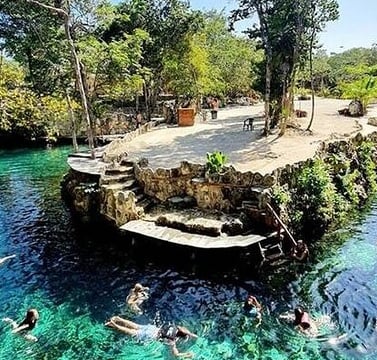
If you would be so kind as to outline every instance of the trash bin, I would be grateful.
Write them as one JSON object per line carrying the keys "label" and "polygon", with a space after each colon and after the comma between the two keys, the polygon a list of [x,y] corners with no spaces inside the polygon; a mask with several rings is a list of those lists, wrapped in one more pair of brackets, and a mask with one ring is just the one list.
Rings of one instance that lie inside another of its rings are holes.
{"label": "trash bin", "polygon": [[217,111],[215,110],[211,110],[211,119],[217,119]]}

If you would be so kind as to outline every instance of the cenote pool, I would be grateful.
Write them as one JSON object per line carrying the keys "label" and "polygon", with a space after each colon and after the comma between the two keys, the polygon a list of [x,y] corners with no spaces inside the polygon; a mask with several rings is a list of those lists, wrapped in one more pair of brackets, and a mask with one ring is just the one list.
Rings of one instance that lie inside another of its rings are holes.
{"label": "cenote pool", "polygon": [[[22,338],[11,334],[7,325],[0,321],[0,359],[72,360],[77,359],[171,359],[167,346],[159,343],[139,344],[102,326],[106,319],[115,314],[128,316],[124,304],[129,289],[136,281],[151,287],[151,298],[144,306],[146,314],[133,318],[142,324],[151,321],[158,310],[164,320],[184,324],[199,335],[198,341],[179,344],[179,349],[194,351],[196,359],[376,359],[377,351],[376,313],[377,309],[377,202],[350,225],[351,231],[344,230],[331,235],[314,249],[316,260],[308,265],[292,265],[287,269],[240,278],[223,274],[194,275],[190,272],[138,260],[127,254],[109,232],[98,229],[87,229],[74,224],[60,197],[60,181],[66,169],[65,158],[70,149],[0,151],[0,257],[13,254],[18,256],[0,266],[0,318],[7,316],[20,320],[28,307],[38,308],[41,317],[33,333],[40,339],[37,343],[28,343]],[[322,325],[319,339],[309,339],[295,332],[290,325],[278,319],[278,315],[298,304],[303,304],[317,317],[328,315],[331,320]],[[265,309],[262,325],[257,330],[240,310],[247,292],[252,292],[261,300]]]}

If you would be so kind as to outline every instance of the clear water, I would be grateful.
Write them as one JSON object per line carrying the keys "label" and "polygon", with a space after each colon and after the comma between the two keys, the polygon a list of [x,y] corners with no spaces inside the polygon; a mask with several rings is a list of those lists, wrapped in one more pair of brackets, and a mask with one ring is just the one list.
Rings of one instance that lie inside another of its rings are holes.
{"label": "clear water", "polygon": [[[376,309],[377,303],[377,205],[352,225],[352,233],[344,232],[331,235],[314,249],[316,262],[306,265],[291,265],[288,269],[265,272],[258,277],[252,274],[245,279],[218,274],[196,275],[149,262],[135,261],[107,231],[101,233],[100,229],[81,228],[74,224],[60,197],[60,180],[66,169],[65,161],[68,149],[0,151],[0,257],[13,254],[18,256],[0,266],[0,318],[7,316],[20,320],[27,308],[34,307],[39,310],[41,318],[33,332],[40,340],[36,343],[29,343],[22,338],[11,334],[8,326],[0,322],[0,359],[65,359],[170,359],[171,355],[166,347],[159,343],[140,344],[103,326],[104,321],[114,314],[129,316],[124,306],[125,298],[130,287],[137,281],[150,286],[152,298],[145,304],[145,314],[133,319],[141,323],[149,323],[159,310],[163,319],[184,324],[199,335],[198,341],[179,344],[180,349],[193,351],[199,359],[375,359],[377,355]],[[321,337],[314,339],[307,338],[293,330],[290,324],[278,319],[278,315],[299,303],[305,305],[315,317],[327,315],[332,319],[321,327]],[[262,326],[256,330],[250,319],[245,318],[240,309],[247,292],[253,292],[264,305],[265,311]]]}

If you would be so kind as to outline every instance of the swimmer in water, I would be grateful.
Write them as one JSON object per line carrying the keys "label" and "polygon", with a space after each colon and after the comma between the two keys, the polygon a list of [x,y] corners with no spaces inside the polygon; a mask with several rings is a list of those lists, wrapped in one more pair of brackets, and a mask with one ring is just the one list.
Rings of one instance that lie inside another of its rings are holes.
{"label": "swimmer in water", "polygon": [[131,321],[122,318],[118,316],[113,316],[105,325],[110,327],[134,338],[140,341],[162,341],[169,345],[174,356],[184,358],[192,358],[194,354],[190,352],[180,352],[177,348],[176,344],[179,339],[186,339],[192,338],[196,340],[197,336],[184,327],[170,324],[164,325],[160,327],[152,324],[146,325],[141,325]]}
{"label": "swimmer in water", "polygon": [[248,296],[244,304],[244,310],[248,316],[255,318],[257,321],[256,327],[259,327],[261,323],[262,319],[262,307],[261,305],[256,298],[252,295],[248,295]]}
{"label": "swimmer in water", "polygon": [[302,307],[298,307],[294,310],[294,314],[288,314],[280,315],[279,317],[286,320],[293,321],[293,325],[294,324],[296,329],[305,334],[309,336],[314,337],[318,335],[318,328],[314,320],[312,320],[308,312],[304,311]]}
{"label": "swimmer in water", "polygon": [[39,340],[34,336],[29,333],[30,331],[34,329],[39,318],[39,314],[37,310],[35,309],[28,309],[26,315],[24,319],[21,323],[17,323],[13,320],[9,318],[3,318],[2,320],[7,323],[9,323],[12,327],[12,333],[21,335],[26,339],[35,342]]}
{"label": "swimmer in water", "polygon": [[126,299],[126,302],[129,307],[133,312],[137,314],[141,314],[143,313],[140,307],[140,306],[143,302],[149,298],[149,288],[143,286],[139,283],[137,283],[130,291]]}

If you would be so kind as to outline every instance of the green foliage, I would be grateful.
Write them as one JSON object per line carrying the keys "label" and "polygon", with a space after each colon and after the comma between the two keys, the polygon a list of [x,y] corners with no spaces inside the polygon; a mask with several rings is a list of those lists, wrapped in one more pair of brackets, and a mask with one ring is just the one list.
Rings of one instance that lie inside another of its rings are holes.
{"label": "green foliage", "polygon": [[[24,74],[21,68],[16,63],[0,58],[2,65],[0,68],[0,97],[1,101],[0,118],[0,133],[15,135],[28,140],[34,139],[38,137],[47,136],[52,139],[68,121],[67,116],[67,106],[65,101],[59,97],[47,95],[43,96],[39,96],[25,86],[24,79]],[[77,108],[77,104],[73,103],[73,107]]]}
{"label": "green foliage", "polygon": [[279,185],[275,185],[272,189],[272,193],[271,195],[274,202],[278,207],[284,207],[288,206],[291,202],[292,200],[291,195],[288,189],[285,187]]}
{"label": "green foliage", "polygon": [[355,100],[359,100],[362,104],[365,113],[368,105],[372,99],[377,97],[377,77],[367,76],[349,83],[344,83],[340,85],[340,89],[342,90],[343,98],[351,98]]}
{"label": "green foliage", "polygon": [[175,50],[166,52],[162,62],[164,66],[162,75],[167,87],[166,90],[179,95],[184,95],[194,98],[205,95],[228,96],[232,97],[238,94],[249,94],[251,86],[256,77],[256,66],[262,59],[262,52],[255,49],[255,44],[249,40],[241,38],[230,33],[227,28],[226,20],[222,14],[211,12],[204,15],[202,28],[193,33],[189,33],[181,44],[180,51]]}
{"label": "green foliage", "polygon": [[207,153],[206,157],[207,161],[206,165],[208,174],[220,174],[222,171],[228,159],[227,156],[220,151],[215,151],[211,153]]}
{"label": "green foliage", "polygon": [[355,185],[360,178],[361,174],[358,170],[354,170],[354,171],[348,173],[341,177],[341,184],[343,189],[343,193],[346,198],[350,201],[352,205],[359,205],[360,201],[360,199],[358,189]]}
{"label": "green foliage", "polygon": [[214,91],[213,94],[234,97],[240,94],[247,95],[258,77],[258,68],[264,58],[262,49],[257,50],[257,42],[229,33],[227,21],[223,15],[215,12],[211,12],[206,14],[203,33],[206,40],[205,45],[207,49],[211,66],[214,72],[218,73],[218,79],[221,83],[221,89],[223,93]]}
{"label": "green foliage", "polygon": [[365,141],[359,146],[358,151],[358,155],[360,160],[360,164],[361,170],[365,178],[368,183],[369,187],[373,192],[377,191],[377,183],[376,164],[375,160],[376,158],[376,146],[373,142]]}
{"label": "green foliage", "polygon": [[103,103],[107,103],[113,101],[121,101],[134,99],[137,93],[140,95],[143,83],[142,74],[146,72],[140,66],[140,62],[142,58],[142,47],[144,42],[148,40],[148,35],[145,31],[137,29],[133,34],[125,35],[120,40],[114,40],[109,43],[100,40],[93,35],[84,38],[77,44],[80,50],[82,62],[86,65],[87,80],[90,85],[88,95],[95,112],[98,117],[100,117],[103,109]]}
{"label": "green foliage", "polygon": [[321,160],[315,160],[311,166],[304,167],[299,174],[297,180],[297,186],[294,200],[297,211],[295,218],[296,225],[305,229],[310,229],[314,232],[319,232],[324,231],[329,224],[338,217],[341,212],[347,207],[343,197],[337,193],[337,190],[332,180],[329,167]]}
{"label": "green foliage", "polygon": [[[251,38],[259,37],[265,53],[266,63],[266,96],[273,101],[281,103],[287,99],[293,98],[293,90],[297,70],[310,56],[318,34],[322,31],[327,22],[336,20],[339,15],[337,2],[333,0],[323,0],[319,1],[311,0],[291,0],[283,1],[277,0],[262,2],[258,0],[238,0],[239,8],[232,12],[232,22],[249,18],[253,20],[247,32]],[[286,118],[281,116],[282,106],[279,106],[276,114],[270,113],[274,118],[274,122]],[[265,132],[269,132],[268,116],[266,117]],[[256,15],[259,21],[255,23]]]}

